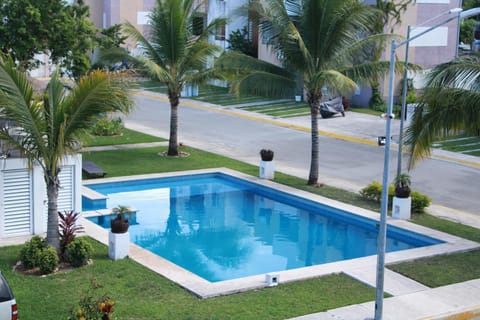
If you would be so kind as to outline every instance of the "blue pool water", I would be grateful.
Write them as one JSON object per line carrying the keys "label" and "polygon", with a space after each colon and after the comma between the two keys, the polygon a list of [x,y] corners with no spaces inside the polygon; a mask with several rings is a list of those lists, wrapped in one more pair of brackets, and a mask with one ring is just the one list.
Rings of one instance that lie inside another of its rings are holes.
{"label": "blue pool water", "polygon": [[[129,230],[132,242],[208,280],[213,282],[367,256],[377,254],[377,222],[369,219],[224,174],[213,173],[177,177],[129,181],[88,185],[91,189],[108,196],[107,207],[112,208],[118,205],[127,205],[138,209],[134,223]],[[441,241],[395,227],[389,226],[387,230],[387,252],[395,251],[437,244]],[[109,218],[90,217],[92,221],[109,229]],[[84,210],[93,209],[95,204],[84,199]]]}

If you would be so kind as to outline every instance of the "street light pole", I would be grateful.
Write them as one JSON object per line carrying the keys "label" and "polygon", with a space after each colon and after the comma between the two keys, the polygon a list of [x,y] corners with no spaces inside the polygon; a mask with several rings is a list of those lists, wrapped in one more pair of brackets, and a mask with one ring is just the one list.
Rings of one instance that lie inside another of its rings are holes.
{"label": "street light pole", "polygon": [[[384,167],[382,185],[381,206],[380,221],[377,245],[377,263],[376,286],[375,315],[375,320],[381,320],[383,315],[384,276],[386,245],[386,236],[387,226],[386,224],[388,208],[388,179],[391,138],[391,121],[393,117],[392,111],[393,107],[393,91],[395,56],[396,49],[425,34],[459,17],[454,16],[440,22],[429,28],[397,44],[395,40],[392,40],[391,46],[389,76],[388,99],[386,122],[386,140],[385,144]],[[463,10],[460,8],[450,10],[450,13],[459,13]],[[461,14],[461,18],[467,17],[467,11]],[[475,14],[472,9],[471,15]]]}
{"label": "street light pole", "polygon": [[395,40],[392,40],[391,46],[390,63],[389,73],[388,102],[386,121],[386,136],[384,162],[384,167],[382,183],[382,193],[381,210],[380,223],[378,237],[378,244],[376,290],[375,311],[375,320],[382,320],[383,310],[384,280],[385,254],[386,250],[386,223],[388,207],[388,176],[391,139],[391,126],[393,103],[394,62],[395,53],[397,46]]}
{"label": "street light pole", "polygon": [[[403,139],[404,123],[406,115],[406,107],[407,85],[408,68],[409,50],[409,42],[407,42],[406,45],[403,80],[402,97],[402,102],[400,116],[400,130],[398,146],[397,170],[397,176],[401,175],[402,169],[402,159],[403,151],[402,153],[403,145]],[[411,38],[410,37],[411,27],[410,24],[407,29],[407,39]]]}

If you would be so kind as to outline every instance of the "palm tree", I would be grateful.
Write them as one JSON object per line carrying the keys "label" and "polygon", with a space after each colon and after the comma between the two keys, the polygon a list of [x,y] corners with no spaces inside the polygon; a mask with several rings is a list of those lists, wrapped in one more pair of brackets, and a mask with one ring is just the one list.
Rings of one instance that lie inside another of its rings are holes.
{"label": "palm tree", "polygon": [[418,159],[429,156],[433,142],[452,133],[463,131],[468,134],[478,135],[480,128],[480,56],[468,56],[453,61],[438,65],[427,75],[426,84],[421,100],[412,117],[412,122],[406,131],[405,138],[411,153],[409,167],[412,168]]}
{"label": "palm tree", "polygon": [[232,85],[233,90],[240,94],[248,92],[275,94],[281,92],[291,94],[295,87],[295,81],[298,75],[303,79],[303,87],[310,110],[311,118],[311,163],[308,181],[308,185],[316,185],[318,181],[319,157],[318,117],[323,87],[337,95],[350,95],[357,87],[356,81],[367,81],[375,75],[387,73],[389,63],[381,61],[371,61],[371,53],[374,46],[385,42],[388,36],[382,35],[362,36],[366,34],[373,34],[373,28],[381,12],[356,0],[306,0],[302,1],[288,0],[259,0],[252,3],[262,22],[262,31],[266,34],[272,34],[275,41],[274,49],[283,60],[284,68],[246,57],[241,57],[239,53],[229,52],[217,60],[217,67],[225,71],[226,77],[237,79]]}
{"label": "palm tree", "polygon": [[0,58],[0,116],[14,121],[21,132],[19,136],[12,136],[6,127],[0,130],[0,139],[5,141],[18,150],[28,159],[29,164],[38,163],[43,169],[47,191],[48,207],[47,244],[53,246],[59,251],[59,239],[57,205],[59,185],[59,173],[65,156],[77,153],[81,145],[82,137],[87,135],[92,122],[100,115],[113,111],[128,112],[132,104],[127,90],[116,80],[104,72],[96,71],[80,79],[72,89],[67,86],[59,79],[58,72],[54,73],[43,95],[35,96],[32,84],[27,80],[27,75],[17,69],[12,58]]}
{"label": "palm tree", "polygon": [[[157,80],[167,86],[169,102],[171,107],[168,156],[178,156],[178,109],[181,93],[186,83],[199,83],[204,81],[213,74],[206,72],[207,60],[220,53],[221,48],[208,42],[208,35],[212,34],[216,27],[223,23],[225,19],[216,19],[199,32],[198,20],[194,19],[198,13],[198,7],[193,5],[198,1],[192,0],[158,0],[150,16],[150,33],[148,39],[129,22],[125,23],[123,30],[138,43],[143,52],[143,57],[128,57],[132,62],[146,73],[153,79]],[[114,52],[107,52],[102,55],[103,59],[128,58],[119,56]]]}

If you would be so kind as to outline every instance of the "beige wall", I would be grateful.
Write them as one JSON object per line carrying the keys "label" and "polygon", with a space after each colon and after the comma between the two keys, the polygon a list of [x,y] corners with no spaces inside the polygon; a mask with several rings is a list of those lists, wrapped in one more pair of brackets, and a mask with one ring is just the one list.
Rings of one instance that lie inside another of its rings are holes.
{"label": "beige wall", "polygon": [[90,8],[90,17],[91,21],[95,24],[95,26],[99,28],[102,27],[102,23],[103,19],[102,17],[103,13],[103,1],[97,0],[86,0],[85,2]]}

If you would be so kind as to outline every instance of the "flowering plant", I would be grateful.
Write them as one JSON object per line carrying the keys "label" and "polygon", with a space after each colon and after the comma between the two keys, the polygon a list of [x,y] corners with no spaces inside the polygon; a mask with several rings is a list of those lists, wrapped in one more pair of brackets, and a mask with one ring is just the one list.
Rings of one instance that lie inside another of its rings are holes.
{"label": "flowering plant", "polygon": [[87,292],[83,294],[79,301],[78,306],[72,307],[69,311],[70,315],[67,320],[113,320],[113,309],[115,302],[107,295],[102,295],[101,297],[95,298],[93,295],[93,290],[99,288],[99,284],[94,281],[92,287]]}

